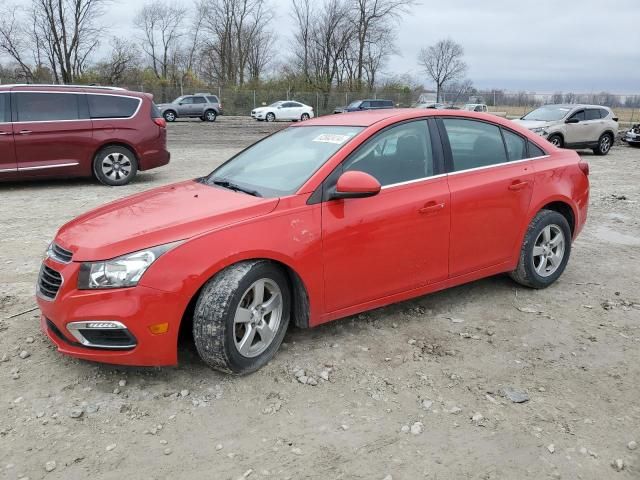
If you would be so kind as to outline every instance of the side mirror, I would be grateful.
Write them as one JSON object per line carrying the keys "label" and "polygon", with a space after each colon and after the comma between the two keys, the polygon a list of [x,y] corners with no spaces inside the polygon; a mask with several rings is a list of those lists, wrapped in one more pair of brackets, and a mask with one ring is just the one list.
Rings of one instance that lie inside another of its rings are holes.
{"label": "side mirror", "polygon": [[363,110],[365,107],[362,105],[361,104],[358,108],[359,110]]}
{"label": "side mirror", "polygon": [[339,177],[335,188],[330,192],[329,199],[364,198],[377,195],[381,189],[380,183],[371,175],[361,171],[347,171]]}
{"label": "side mirror", "polygon": [[564,123],[569,124],[576,124],[580,122],[580,121],[577,117],[573,117],[569,119]]}

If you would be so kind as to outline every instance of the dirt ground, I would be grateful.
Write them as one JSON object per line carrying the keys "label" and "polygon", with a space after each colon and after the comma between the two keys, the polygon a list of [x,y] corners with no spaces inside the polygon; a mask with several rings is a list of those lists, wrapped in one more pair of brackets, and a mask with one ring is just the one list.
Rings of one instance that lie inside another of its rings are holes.
{"label": "dirt ground", "polygon": [[[104,202],[159,185],[203,175],[244,146],[283,125],[256,124],[247,119],[221,117],[216,123],[180,122],[169,126],[171,165],[142,174],[128,187],[108,188],[89,180],[0,184],[0,478],[61,479],[387,479],[640,479],[640,417],[640,150],[618,145],[607,158],[584,154],[591,164],[592,193],[588,224],[576,243],[566,272],[556,284],[543,292],[520,288],[503,275],[338,321],[312,330],[290,330],[281,351],[266,368],[245,378],[230,377],[207,369],[187,343],[182,348],[179,367],[158,369],[121,368],[84,362],[60,356],[39,331],[37,311],[16,315],[35,306],[34,285],[44,249],[62,223]],[[298,382],[294,372],[301,369],[318,380],[316,387]],[[517,404],[508,397],[524,392],[530,400]]]}

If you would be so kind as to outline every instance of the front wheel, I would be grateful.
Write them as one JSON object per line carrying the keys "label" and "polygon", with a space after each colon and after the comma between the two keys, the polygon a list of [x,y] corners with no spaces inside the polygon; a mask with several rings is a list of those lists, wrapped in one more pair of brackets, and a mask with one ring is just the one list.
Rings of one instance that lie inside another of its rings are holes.
{"label": "front wheel", "polygon": [[241,262],[231,266],[214,276],[203,288],[196,304],[193,320],[193,336],[199,354],[205,363],[215,369],[234,374],[246,374],[256,371],[270,361],[281,344],[287,329],[290,313],[290,293],[288,280],[284,272],[270,262],[262,260]]}
{"label": "front wheel", "polygon": [[266,121],[269,122],[274,122],[276,119],[276,117],[274,113],[268,113],[265,118]]}
{"label": "front wheel", "polygon": [[613,138],[611,134],[605,132],[600,138],[598,142],[598,147],[593,150],[594,154],[598,155],[603,156],[608,154],[613,144]]}
{"label": "front wheel", "polygon": [[548,140],[551,143],[555,146],[562,149],[564,144],[563,139],[560,135],[554,134],[549,137]]}
{"label": "front wheel", "polygon": [[541,210],[534,218],[529,226],[522,245],[517,269],[510,273],[511,278],[522,285],[537,289],[546,288],[557,280],[565,269],[570,256],[571,248],[571,230],[565,217],[557,212],[549,210]]}
{"label": "front wheel", "polygon": [[178,115],[174,112],[169,110],[169,111],[164,112],[163,116],[166,121],[169,122],[173,122],[176,120],[177,116]]}
{"label": "front wheel", "polygon": [[109,146],[101,150],[95,155],[93,168],[95,176],[101,183],[111,186],[122,186],[128,184],[136,175],[138,168],[137,161],[132,151],[125,147],[119,146]]}

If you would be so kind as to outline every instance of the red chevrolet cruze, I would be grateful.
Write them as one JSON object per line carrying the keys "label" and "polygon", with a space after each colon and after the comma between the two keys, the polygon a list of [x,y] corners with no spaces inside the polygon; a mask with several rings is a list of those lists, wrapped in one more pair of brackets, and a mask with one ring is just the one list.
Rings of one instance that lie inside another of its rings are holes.
{"label": "red chevrolet cruze", "polygon": [[49,178],[94,177],[106,185],[120,186],[130,182],[137,172],[167,165],[170,155],[166,148],[166,123],[153,103],[151,95],[112,87],[52,85],[0,85],[0,181]]}
{"label": "red chevrolet cruze", "polygon": [[335,319],[507,271],[519,283],[538,289],[550,285],[561,275],[569,259],[571,245],[585,223],[589,193],[588,166],[575,152],[557,149],[538,136],[506,120],[484,114],[456,111],[388,110],[323,117],[287,128],[247,148],[205,177],[167,186],[119,200],[87,213],[60,228],[41,267],[37,288],[42,327],[61,352],[83,359],[126,365],[169,365],[177,362],[177,342],[180,325],[190,326],[201,359],[214,368],[238,374],[254,371],[273,358],[291,322],[300,327],[312,327]]}

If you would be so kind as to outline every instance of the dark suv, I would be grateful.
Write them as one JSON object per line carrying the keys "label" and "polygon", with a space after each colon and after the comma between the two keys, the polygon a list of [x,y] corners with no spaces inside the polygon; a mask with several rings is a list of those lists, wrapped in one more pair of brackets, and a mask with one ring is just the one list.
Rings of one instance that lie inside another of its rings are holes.
{"label": "dark suv", "polygon": [[166,123],[153,103],[151,95],[116,88],[49,85],[0,85],[0,180],[32,179],[50,177],[95,177],[104,184],[117,186],[129,183],[139,170],[147,170],[169,163],[170,155],[166,148]]}
{"label": "dark suv", "polygon": [[169,122],[174,122],[178,117],[197,118],[203,121],[214,122],[218,115],[222,115],[222,105],[219,99],[216,95],[205,93],[199,93],[192,95],[187,95],[176,98],[173,102],[165,104],[159,104],[158,107],[165,120]]}
{"label": "dark suv", "polygon": [[334,114],[338,113],[342,113],[366,110],[389,109],[394,108],[394,104],[392,100],[372,99],[367,99],[363,100],[359,100],[352,102],[347,106],[343,107],[338,107],[334,110]]}

